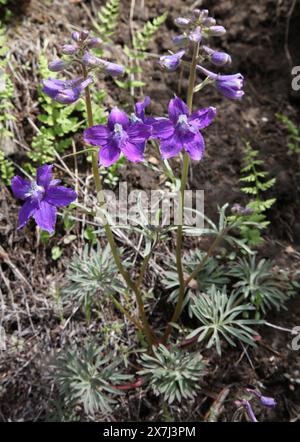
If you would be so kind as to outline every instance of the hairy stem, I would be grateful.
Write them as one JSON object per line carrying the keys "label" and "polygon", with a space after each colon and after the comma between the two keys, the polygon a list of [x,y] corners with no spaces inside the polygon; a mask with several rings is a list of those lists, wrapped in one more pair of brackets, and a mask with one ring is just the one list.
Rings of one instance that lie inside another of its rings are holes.
{"label": "hairy stem", "polygon": [[[124,279],[129,289],[131,289],[135,294],[143,327],[143,331],[150,346],[151,347],[154,341],[154,334],[150,327],[145,311],[141,291],[131,279],[130,276],[123,266],[117,246],[111,229],[108,222],[104,221],[103,226],[110,246],[113,257],[120,273]],[[97,152],[92,152],[92,168],[98,200],[101,206],[105,203],[103,192],[101,179],[98,166],[98,156]],[[85,99],[88,123],[89,127],[93,125],[93,119],[92,104],[89,86],[85,88]],[[84,66],[82,67],[84,79],[87,77],[87,72]]]}
{"label": "hairy stem", "polygon": [[[178,319],[181,313],[183,303],[185,294],[185,287],[184,274],[182,262],[183,225],[184,217],[184,194],[188,178],[189,162],[189,156],[184,152],[180,192],[179,199],[180,197],[179,206],[179,224],[177,230],[176,253],[176,264],[180,287],[178,299],[173,315],[170,322],[175,323]],[[187,99],[187,104],[190,114],[192,111],[193,100],[197,61],[199,49],[199,45],[198,43],[194,45],[193,56],[190,71],[188,88]],[[163,342],[166,341],[171,331],[171,326],[170,323],[167,327],[163,337]]]}

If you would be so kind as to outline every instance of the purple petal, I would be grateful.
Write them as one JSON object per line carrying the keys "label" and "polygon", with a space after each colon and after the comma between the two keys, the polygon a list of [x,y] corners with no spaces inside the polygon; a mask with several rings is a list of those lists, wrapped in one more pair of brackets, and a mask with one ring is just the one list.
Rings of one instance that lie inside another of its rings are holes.
{"label": "purple petal", "polygon": [[11,187],[15,198],[23,200],[26,198],[26,195],[29,191],[31,187],[31,184],[29,180],[21,178],[20,176],[16,176],[12,178],[11,183]]}
{"label": "purple petal", "polygon": [[149,126],[139,122],[137,122],[132,124],[128,127],[126,131],[131,142],[135,144],[137,143],[142,144],[150,137],[151,133],[151,129]]}
{"label": "purple petal", "polygon": [[80,82],[78,86],[79,93],[80,92],[82,92],[89,84],[93,83],[93,81],[92,77],[87,77],[85,80]]}
{"label": "purple petal", "polygon": [[143,121],[144,121],[145,111],[145,109],[149,106],[151,101],[149,96],[146,96],[143,102],[137,102],[135,105],[135,112],[138,118],[139,118]]}
{"label": "purple petal", "polygon": [[66,88],[68,89],[64,89],[57,93],[55,97],[50,97],[52,98],[56,101],[62,104],[71,104],[77,101],[80,97],[80,90],[77,88]]}
{"label": "purple petal", "polygon": [[52,177],[52,171],[53,165],[47,165],[47,164],[42,166],[37,169],[36,178],[37,184],[46,188],[48,187],[51,181]]}
{"label": "purple petal", "polygon": [[162,118],[160,119],[155,119],[152,124],[152,137],[154,138],[163,139],[167,139],[171,137],[174,133],[174,126],[172,122],[168,119],[166,118]]}
{"label": "purple petal", "polygon": [[167,159],[175,156],[181,151],[182,147],[183,147],[181,142],[178,138],[176,134],[176,132],[174,132],[174,133],[170,138],[161,140],[160,147],[161,152],[162,156],[163,159]]}
{"label": "purple petal", "polygon": [[211,107],[207,108],[201,109],[195,112],[190,116],[188,120],[194,124],[198,129],[202,129],[205,128],[211,124],[216,115],[216,110],[214,107]]}
{"label": "purple petal", "polygon": [[62,207],[66,206],[75,200],[76,200],[77,196],[76,192],[73,190],[69,188],[67,188],[63,186],[50,186],[46,191],[44,199],[47,203],[51,204],[58,207]]}
{"label": "purple petal", "polygon": [[99,163],[104,166],[108,167],[117,161],[119,157],[121,152],[120,149],[114,146],[105,146],[100,149],[99,154]]}
{"label": "purple petal", "polygon": [[183,147],[192,160],[197,160],[197,161],[201,160],[202,157],[205,149],[205,144],[203,136],[199,133],[197,134],[196,134],[193,140],[188,142],[185,142]]}
{"label": "purple petal", "polygon": [[108,120],[108,124],[109,129],[113,130],[115,125],[115,124],[119,124],[125,129],[127,128],[129,124],[129,120],[125,112],[122,111],[117,108],[114,108],[110,113]]}
{"label": "purple petal", "polygon": [[43,80],[43,92],[47,93],[49,96],[52,92],[52,94],[55,94],[66,86],[66,81],[49,78],[47,80]]}
{"label": "purple petal", "polygon": [[144,153],[145,143],[141,144],[134,144],[130,142],[126,142],[122,147],[122,151],[125,156],[129,161],[134,162],[140,162],[144,160]]}
{"label": "purple petal", "polygon": [[180,115],[189,115],[189,111],[187,106],[179,97],[175,97],[175,98],[170,100],[168,109],[169,115],[170,120],[175,124],[176,124]]}
{"label": "purple petal", "polygon": [[19,222],[18,229],[21,229],[26,224],[29,219],[35,212],[38,208],[38,203],[37,201],[32,199],[27,199],[21,208],[19,214]]}
{"label": "purple petal", "polygon": [[52,205],[47,203],[46,201],[42,201],[40,204],[39,208],[37,209],[33,215],[35,220],[37,224],[41,229],[50,232],[48,233],[53,233],[55,228],[56,218],[56,207]]}
{"label": "purple petal", "polygon": [[110,132],[105,125],[95,125],[85,130],[83,136],[85,142],[95,146],[105,146],[107,145],[107,141],[110,134]]}

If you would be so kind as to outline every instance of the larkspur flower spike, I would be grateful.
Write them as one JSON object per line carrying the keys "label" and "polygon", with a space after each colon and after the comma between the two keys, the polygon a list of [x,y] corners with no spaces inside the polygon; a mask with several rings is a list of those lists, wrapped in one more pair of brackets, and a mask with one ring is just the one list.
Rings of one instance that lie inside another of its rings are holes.
{"label": "larkspur flower spike", "polygon": [[80,97],[81,92],[90,84],[93,82],[91,76],[84,80],[83,77],[81,77],[71,80],[61,80],[50,78],[43,81],[43,86],[42,91],[51,98],[56,101],[62,104],[71,104],[76,102]]}
{"label": "larkspur flower spike", "polygon": [[66,207],[77,198],[76,192],[71,189],[59,185],[60,180],[52,180],[52,165],[45,165],[38,168],[35,181],[30,181],[19,176],[12,177],[11,186],[15,198],[25,201],[19,212],[19,224],[18,229],[22,229],[32,216],[39,227],[44,230],[53,233],[55,228],[56,218],[56,207]]}
{"label": "larkspur flower spike", "polygon": [[248,392],[252,394],[260,400],[261,405],[265,406],[269,408],[273,408],[276,407],[277,403],[277,402],[274,398],[270,397],[264,396],[257,390],[253,389],[247,389],[247,393]]}

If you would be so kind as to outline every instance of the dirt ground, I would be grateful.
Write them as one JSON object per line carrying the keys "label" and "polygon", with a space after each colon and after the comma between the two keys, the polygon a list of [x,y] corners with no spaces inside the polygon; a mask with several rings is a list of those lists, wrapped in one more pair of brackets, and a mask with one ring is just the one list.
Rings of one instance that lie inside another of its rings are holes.
{"label": "dirt ground", "polygon": [[[196,96],[194,107],[212,105],[218,108],[218,117],[215,123],[205,134],[207,147],[204,159],[192,165],[189,187],[205,190],[205,212],[214,219],[217,205],[246,201],[238,188],[244,140],[250,141],[253,147],[259,150],[265,168],[276,180],[276,184],[268,193],[267,197],[275,197],[277,201],[268,214],[271,223],[265,235],[267,241],[260,251],[261,256],[274,259],[279,266],[288,269],[299,269],[300,257],[300,157],[288,152],[286,131],[274,116],[277,112],[286,114],[294,121],[300,122],[300,96],[291,90],[291,66],[300,65],[300,44],[299,35],[300,3],[290,12],[293,1],[279,0],[240,1],[236,0],[204,0],[202,4],[229,30],[220,41],[223,49],[231,54],[233,62],[230,72],[241,72],[245,77],[245,97],[238,103],[224,99],[210,89]],[[7,348],[0,352],[0,421],[45,420],[56,396],[56,390],[48,374],[48,365],[53,353],[89,334],[97,335],[97,320],[87,328],[83,317],[77,314],[68,323],[61,323],[59,310],[55,301],[55,292],[63,280],[68,257],[81,245],[81,240],[71,244],[63,259],[53,263],[50,250],[62,238],[60,234],[45,246],[38,241],[33,226],[16,232],[18,206],[9,189],[1,183],[0,194],[0,244],[1,322],[6,332]],[[200,349],[209,362],[209,373],[203,378],[201,391],[195,404],[185,402],[182,407],[172,406],[172,414],[179,420],[202,421],[214,400],[224,388],[230,388],[220,420],[231,421],[235,410],[233,400],[238,398],[247,386],[264,385],[269,394],[277,399],[279,405],[273,410],[256,409],[258,419],[264,421],[300,421],[300,378],[299,351],[291,351],[291,334],[267,326],[258,331],[262,337],[257,349],[228,348],[220,359],[213,350]],[[15,62],[15,74],[13,78],[16,90],[15,105],[17,150],[13,156],[14,161],[21,163],[33,134],[28,117],[35,121],[38,114],[36,84],[37,52],[46,46],[49,54],[68,38],[72,25],[91,28],[91,17],[103,2],[99,0],[42,2],[30,0],[26,2],[10,2],[14,11],[8,29],[9,42]],[[171,36],[177,32],[172,20],[177,16],[184,15],[194,1],[172,0],[137,0],[134,17],[137,27],[144,21],[168,10],[169,16],[151,48],[151,52],[163,54],[171,47]],[[150,59],[145,64],[145,93],[152,98],[151,110],[156,114],[164,113],[169,100],[177,89],[177,74],[160,72]],[[135,389],[121,398],[110,420],[154,420],[160,418],[156,399]],[[300,303],[299,294],[287,303],[287,311],[269,314],[269,323],[290,329],[300,324]],[[129,179],[134,186],[144,188],[159,185],[155,174],[146,173],[142,165],[124,166],[122,170],[122,179]],[[130,1],[124,0],[122,4],[121,24],[115,39],[116,44],[112,50],[114,56],[121,57],[121,48],[129,40],[128,18]],[[110,89],[105,104],[110,107],[117,102],[129,107],[133,103],[126,93],[116,88],[113,82],[107,81],[105,87]],[[184,78],[181,89],[187,86]],[[101,80],[98,87],[105,86]],[[24,3],[22,11],[19,3]]]}

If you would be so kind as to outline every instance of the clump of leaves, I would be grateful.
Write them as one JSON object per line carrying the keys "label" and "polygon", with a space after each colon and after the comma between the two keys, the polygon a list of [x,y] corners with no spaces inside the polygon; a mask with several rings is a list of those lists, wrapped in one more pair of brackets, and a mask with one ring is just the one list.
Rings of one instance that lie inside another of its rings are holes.
{"label": "clump of leaves", "polygon": [[278,310],[282,307],[287,298],[288,285],[284,279],[277,276],[272,270],[273,264],[271,260],[262,259],[257,262],[255,255],[240,259],[230,268],[229,274],[237,279],[237,281],[234,285],[234,291],[236,294],[244,299],[248,299],[257,310],[266,313],[267,310],[274,307]]}
{"label": "clump of leaves", "polygon": [[245,319],[243,315],[247,315],[252,311],[256,309],[249,303],[242,303],[238,293],[234,293],[228,296],[225,286],[220,292],[214,285],[208,291],[197,296],[192,296],[191,310],[194,316],[199,320],[202,325],[191,332],[187,337],[188,340],[198,335],[198,343],[208,339],[207,348],[211,348],[215,344],[218,355],[221,355],[221,338],[223,338],[232,346],[236,346],[234,340],[236,339],[250,345],[255,345],[254,338],[256,332],[248,325],[260,323],[255,319]]}
{"label": "clump of leaves", "polygon": [[198,383],[200,379],[205,373],[204,369],[205,367],[202,357],[198,352],[192,353],[182,350],[175,346],[168,348],[161,344],[153,348],[153,355],[146,354],[142,354],[139,362],[143,368],[138,374],[145,377],[153,391],[157,396],[162,395],[164,400],[170,404],[176,399],[179,403],[182,398],[191,398],[195,396],[199,387]]}
{"label": "clump of leaves", "polygon": [[90,317],[92,305],[98,303],[109,296],[118,292],[122,289],[122,284],[117,278],[117,267],[112,256],[109,245],[102,249],[99,243],[96,248],[85,245],[82,255],[80,254],[74,256],[70,263],[66,276],[66,286],[62,288],[62,296],[63,300],[72,302],[84,308],[88,320]]}
{"label": "clump of leaves", "polygon": [[[12,101],[14,91],[13,84],[9,76],[6,72],[8,60],[9,49],[7,46],[5,33],[6,31],[5,27],[0,22],[0,95],[0,145],[5,143],[8,138],[12,137],[11,126],[14,119],[12,115],[12,110],[13,106]],[[0,176],[6,185],[10,184],[11,179],[14,174],[14,167],[12,162],[5,156],[0,147]]]}
{"label": "clump of leaves", "polygon": [[65,406],[69,408],[73,408],[77,405],[83,406],[84,410],[87,415],[93,415],[97,412],[108,413],[112,411],[110,406],[116,402],[111,396],[121,393],[113,386],[131,378],[131,376],[120,373],[119,367],[121,362],[115,355],[108,353],[104,347],[99,347],[95,342],[86,342],[82,348],[77,348],[73,350],[67,350],[59,356],[53,365],[55,380],[59,388]]}
{"label": "clump of leaves", "polygon": [[293,153],[299,154],[300,152],[300,128],[296,126],[290,118],[283,114],[278,113],[277,112],[276,117],[285,127],[287,131],[288,135],[287,142],[288,140],[287,146],[290,152]]}
{"label": "clump of leaves", "polygon": [[[197,265],[203,261],[204,263],[195,280],[194,279],[188,288],[185,297],[185,305],[191,300],[191,295],[199,292],[208,290],[213,284],[217,287],[223,288],[222,287],[229,282],[229,278],[225,274],[225,267],[221,264],[214,257],[209,257],[204,261],[205,253],[198,249],[196,249],[186,253],[183,257],[183,265],[186,273],[190,275]],[[171,270],[165,272],[164,277],[162,281],[166,288],[167,289],[172,291],[169,296],[168,300],[175,303],[179,295],[179,285],[178,274],[176,270],[176,259],[174,255],[170,264]]]}
{"label": "clump of leaves", "polygon": [[240,189],[244,193],[253,197],[253,198],[247,205],[248,208],[252,209],[253,215],[247,216],[247,220],[255,222],[260,225],[260,228],[255,228],[245,225],[241,226],[241,234],[247,241],[249,245],[256,246],[260,245],[262,241],[260,230],[265,228],[269,225],[265,212],[274,204],[276,200],[275,198],[263,199],[262,194],[274,186],[276,178],[268,179],[269,172],[262,170],[263,160],[258,159],[259,151],[251,147],[250,143],[246,143],[245,150],[245,154],[243,160],[244,166],[241,171],[243,175],[240,179],[240,181],[247,184]]}

